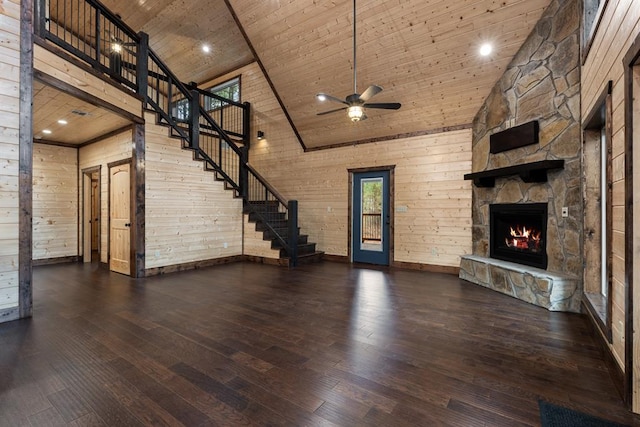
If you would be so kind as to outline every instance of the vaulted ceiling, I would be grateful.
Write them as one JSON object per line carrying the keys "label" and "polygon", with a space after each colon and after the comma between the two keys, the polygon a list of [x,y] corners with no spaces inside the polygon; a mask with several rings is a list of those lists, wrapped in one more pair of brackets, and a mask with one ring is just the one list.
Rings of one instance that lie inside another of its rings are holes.
{"label": "vaulted ceiling", "polygon": [[[357,57],[358,93],[373,83],[385,89],[372,102],[401,102],[403,107],[399,111],[367,110],[368,119],[358,123],[351,123],[344,112],[318,116],[318,112],[339,108],[340,104],[317,101],[314,94],[324,92],[343,99],[353,92],[353,4],[352,0],[164,0],[102,0],[106,7],[119,14],[131,28],[149,33],[151,47],[182,81],[205,82],[256,60],[260,62],[299,134],[303,145],[310,149],[369,140],[392,138],[468,126],[489,92],[536,23],[550,0],[396,0],[389,1],[357,0]],[[494,44],[494,54],[482,58],[477,51],[484,41]],[[213,49],[208,55],[201,50],[204,43]]]}
{"label": "vaulted ceiling", "polygon": [[[307,148],[408,134],[417,134],[469,124],[489,92],[538,20],[549,0],[402,0],[388,1],[360,0],[357,4],[357,52],[358,94],[371,84],[381,85],[385,90],[374,98],[373,102],[401,102],[403,107],[399,111],[367,110],[368,120],[352,124],[343,112],[317,117],[318,112],[341,106],[334,103],[321,104],[313,96],[318,92],[325,92],[343,99],[353,92],[352,69],[352,1],[348,0],[320,1],[316,0],[272,1],[229,0],[238,18]],[[482,42],[494,43],[495,53],[489,57],[480,57],[478,50]]]}

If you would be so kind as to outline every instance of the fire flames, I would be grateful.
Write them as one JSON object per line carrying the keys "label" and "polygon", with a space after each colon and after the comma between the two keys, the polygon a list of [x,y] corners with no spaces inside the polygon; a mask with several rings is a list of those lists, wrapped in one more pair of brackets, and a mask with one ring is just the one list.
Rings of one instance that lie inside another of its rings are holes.
{"label": "fire flames", "polygon": [[506,245],[511,248],[536,252],[540,250],[541,238],[541,232],[535,230],[524,226],[517,226],[514,228],[510,227],[510,237],[505,238]]}

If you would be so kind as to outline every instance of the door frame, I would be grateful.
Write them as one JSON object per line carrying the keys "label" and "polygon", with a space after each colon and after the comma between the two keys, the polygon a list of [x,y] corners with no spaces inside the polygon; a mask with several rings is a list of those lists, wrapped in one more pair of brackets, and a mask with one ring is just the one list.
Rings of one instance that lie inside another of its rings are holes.
{"label": "door frame", "polygon": [[[81,240],[78,242],[79,250],[82,249],[83,261],[85,263],[91,262],[92,251],[91,246],[91,238],[92,228],[90,223],[92,215],[91,196],[91,182],[93,173],[97,173],[98,177],[98,201],[100,220],[102,222],[101,213],[102,202],[100,193],[102,177],[101,173],[102,165],[86,168],[81,170],[82,182],[82,217],[82,227]],[[98,232],[98,253],[101,253],[101,226]],[[87,252],[87,245],[89,249]]]}
{"label": "door frame", "polygon": [[640,377],[640,361],[637,353],[640,352],[640,313],[634,309],[635,301],[640,301],[640,270],[634,264],[634,260],[638,255],[637,245],[640,240],[640,216],[634,204],[640,204],[640,200],[634,192],[640,185],[640,147],[634,147],[634,140],[639,139],[638,133],[640,129],[638,118],[640,114],[640,101],[634,99],[640,91],[640,34],[638,34],[623,59],[624,73],[624,98],[625,114],[624,123],[625,145],[625,264],[625,361],[624,384],[624,399],[635,413],[640,411],[640,393],[638,377]]}
{"label": "door frame", "polygon": [[135,214],[136,198],[134,172],[134,164],[132,158],[128,158],[112,162],[107,164],[108,171],[107,194],[107,216],[106,220],[107,224],[107,266],[110,266],[111,254],[111,170],[112,168],[127,164],[129,165],[129,194],[130,202],[129,221],[132,225],[129,229],[130,248],[129,253],[129,272],[128,276],[132,277],[136,277],[135,273],[137,269],[136,266],[136,239]]}
{"label": "door frame", "polygon": [[347,169],[348,175],[348,252],[347,257],[350,263],[353,263],[352,243],[353,237],[352,223],[353,221],[353,190],[354,174],[361,173],[387,171],[389,174],[389,259],[388,266],[395,266],[394,249],[394,218],[395,204],[394,200],[395,196],[394,184],[394,179],[395,165],[386,165],[384,166],[357,168],[353,168]]}

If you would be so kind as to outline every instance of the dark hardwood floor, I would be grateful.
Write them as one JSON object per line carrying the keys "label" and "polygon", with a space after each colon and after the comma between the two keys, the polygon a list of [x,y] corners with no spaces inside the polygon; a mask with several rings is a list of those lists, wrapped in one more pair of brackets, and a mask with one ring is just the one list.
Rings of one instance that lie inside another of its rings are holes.
{"label": "dark hardwood floor", "polygon": [[34,269],[34,318],[0,325],[0,426],[96,425],[109,426],[148,425],[235,425],[514,426],[539,426],[538,399],[542,399],[622,423],[640,425],[622,405],[583,315],[551,312],[462,281],[453,276],[412,271],[361,268],[326,262],[292,270],[257,264],[241,263],[136,280],[87,264],[42,266]]}

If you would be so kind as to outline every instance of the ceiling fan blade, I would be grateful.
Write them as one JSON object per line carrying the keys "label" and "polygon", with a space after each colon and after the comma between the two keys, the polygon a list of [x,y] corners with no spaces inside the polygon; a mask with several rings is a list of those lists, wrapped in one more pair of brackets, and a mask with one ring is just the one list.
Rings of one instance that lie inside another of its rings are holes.
{"label": "ceiling fan blade", "polygon": [[337,109],[326,111],[318,113],[316,114],[319,115],[324,115],[340,111],[346,110],[349,107],[342,107]]}
{"label": "ceiling fan blade", "polygon": [[365,108],[382,109],[397,110],[402,107],[400,103],[368,103],[363,105]]}
{"label": "ceiling fan blade", "polygon": [[315,96],[319,98],[323,96],[325,100],[329,100],[347,105],[349,105],[346,101],[327,94],[325,93],[319,93]]}
{"label": "ceiling fan blade", "polygon": [[382,91],[383,89],[382,87],[375,85],[371,85],[359,96],[360,100],[365,102],[374,96]]}

